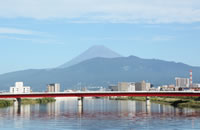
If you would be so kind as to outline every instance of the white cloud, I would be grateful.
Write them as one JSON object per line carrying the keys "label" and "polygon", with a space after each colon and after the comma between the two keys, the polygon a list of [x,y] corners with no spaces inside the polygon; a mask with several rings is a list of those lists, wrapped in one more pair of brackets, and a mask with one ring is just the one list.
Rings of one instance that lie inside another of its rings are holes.
{"label": "white cloud", "polygon": [[17,28],[0,27],[0,39],[8,39],[13,40],[28,41],[29,43],[44,44],[63,44],[63,43],[58,41],[54,39],[55,37],[51,35],[50,35],[47,33],[41,32],[30,30],[23,29]]}
{"label": "white cloud", "polygon": [[49,44],[47,45],[52,44],[61,45],[65,43],[52,39],[47,38],[49,39],[46,38],[27,38],[14,36],[0,35],[0,39],[7,39],[14,40],[23,41],[27,41],[29,45],[30,43],[37,44]]}
{"label": "white cloud", "polygon": [[66,19],[70,22],[84,23],[91,22],[95,22],[124,23],[183,23],[200,22],[200,0],[0,0],[0,17],[7,18],[12,18],[21,17],[37,19],[51,19],[62,18]]}
{"label": "white cloud", "polygon": [[0,34],[16,34],[27,35],[31,35],[35,33],[34,31],[21,29],[14,28],[10,28],[0,27]]}

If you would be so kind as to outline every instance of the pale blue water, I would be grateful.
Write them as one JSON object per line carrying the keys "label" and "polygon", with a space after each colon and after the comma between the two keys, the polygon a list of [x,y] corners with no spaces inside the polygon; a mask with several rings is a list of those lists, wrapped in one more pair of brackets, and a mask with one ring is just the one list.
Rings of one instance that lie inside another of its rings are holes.
{"label": "pale blue water", "polygon": [[83,113],[77,106],[77,99],[69,99],[67,100],[59,100],[54,103],[45,104],[39,105],[40,104],[32,105],[22,105],[20,114],[16,107],[0,108],[0,129],[13,130],[49,130],[82,129],[96,130],[99,129],[114,130],[118,129],[139,130],[145,129],[154,130],[167,130],[171,129],[176,130],[181,130],[200,129],[200,111],[187,108],[188,109],[180,109],[172,107],[167,105],[152,104],[146,108],[146,102],[128,101],[119,101],[104,99],[85,99]]}

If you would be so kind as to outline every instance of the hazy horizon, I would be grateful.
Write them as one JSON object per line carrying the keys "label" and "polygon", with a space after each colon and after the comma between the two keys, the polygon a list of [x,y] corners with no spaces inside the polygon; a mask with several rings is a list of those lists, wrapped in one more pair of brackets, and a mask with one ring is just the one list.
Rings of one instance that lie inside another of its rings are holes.
{"label": "hazy horizon", "polygon": [[[49,69],[58,68],[64,64],[70,62],[70,61],[75,59],[76,57],[81,56],[82,56],[83,53],[87,52],[87,50],[93,48],[95,46],[103,46],[101,45],[94,45],[92,46],[76,55],[77,56],[72,57],[72,59],[70,59],[62,63],[57,66],[50,67],[48,68],[43,68],[45,67],[41,68],[27,68],[19,70],[12,70],[7,72],[1,73],[0,74],[3,74],[13,72],[25,70],[32,69]],[[122,55],[117,52],[109,48],[107,49],[109,49],[113,52],[118,53],[120,55],[122,56],[120,57],[126,57],[135,56],[139,58],[146,59],[143,57],[138,56],[134,55],[129,54],[131,55],[125,55],[127,56]],[[160,60],[170,62],[180,63],[187,64],[185,63],[184,62],[178,61],[172,61],[163,59],[151,58],[147,58],[147,59],[152,59]],[[188,64],[186,65],[189,65],[195,67],[200,67],[200,66],[195,66]],[[108,48],[106,46],[103,47]],[[106,58],[105,56],[104,58]]]}

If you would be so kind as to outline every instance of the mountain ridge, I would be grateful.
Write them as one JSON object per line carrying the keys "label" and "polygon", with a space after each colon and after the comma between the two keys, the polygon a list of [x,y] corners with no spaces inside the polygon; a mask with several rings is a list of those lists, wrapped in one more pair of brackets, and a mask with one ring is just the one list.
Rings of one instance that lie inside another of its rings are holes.
{"label": "mountain ridge", "polygon": [[127,57],[105,58],[99,57],[83,61],[80,63],[74,65],[67,68],[55,68],[50,70],[42,69],[33,69],[13,72],[1,75],[0,76],[0,84],[1,88],[7,89],[17,81],[24,81],[25,84],[33,87],[33,90],[36,91],[46,90],[46,85],[50,83],[60,83],[63,90],[64,89],[77,89],[84,86],[94,86],[99,85],[107,87],[110,84],[115,84],[118,82],[126,81],[129,82],[137,82],[143,80],[149,81],[155,85],[168,84],[176,83],[174,77],[189,77],[189,70],[192,69],[193,71],[194,81],[199,82],[200,72],[200,67],[195,67],[180,63],[166,61],[155,59],[144,59],[134,56]]}

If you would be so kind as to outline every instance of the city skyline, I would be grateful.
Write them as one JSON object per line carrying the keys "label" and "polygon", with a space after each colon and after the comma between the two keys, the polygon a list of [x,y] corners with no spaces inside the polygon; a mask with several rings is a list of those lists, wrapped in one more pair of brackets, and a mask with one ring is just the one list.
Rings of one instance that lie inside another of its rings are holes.
{"label": "city skyline", "polygon": [[54,68],[70,60],[94,45],[103,45],[124,56],[134,55],[142,58],[153,59],[153,58],[162,60],[180,62],[194,66],[200,66],[200,62],[197,60],[200,47],[199,43],[200,39],[198,35],[200,32],[200,12],[200,2],[195,0],[187,1],[188,0],[176,1],[161,1],[153,0],[150,2],[143,0],[139,1],[135,0],[116,1],[110,0],[111,1],[85,0],[84,2],[79,0],[73,1],[66,1],[62,0],[54,1],[39,1],[29,0],[29,2],[22,0],[15,2],[7,0],[9,1],[1,1],[0,10],[0,40],[1,56],[0,54],[1,63],[0,74],[20,70],[31,69]]}

